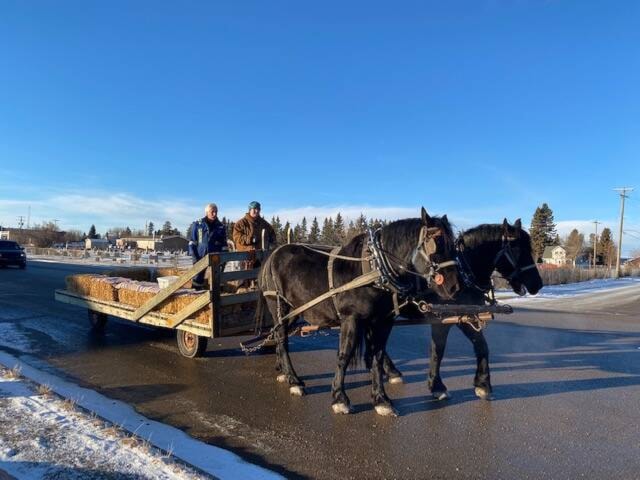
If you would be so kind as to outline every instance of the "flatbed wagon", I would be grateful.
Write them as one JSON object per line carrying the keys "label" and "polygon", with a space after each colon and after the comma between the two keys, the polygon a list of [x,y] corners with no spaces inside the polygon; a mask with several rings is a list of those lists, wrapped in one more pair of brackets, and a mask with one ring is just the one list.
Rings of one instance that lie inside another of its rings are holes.
{"label": "flatbed wagon", "polygon": [[[190,358],[202,355],[206,349],[208,339],[236,335],[244,333],[250,334],[254,327],[254,306],[259,294],[256,289],[248,289],[240,293],[226,293],[224,286],[230,282],[250,282],[256,279],[259,269],[224,271],[225,264],[234,261],[240,262],[255,259],[262,260],[268,253],[263,251],[254,252],[224,252],[205,256],[182,274],[172,283],[160,291],[139,307],[125,304],[121,302],[104,300],[62,289],[55,290],[55,300],[87,309],[92,326],[96,329],[103,329],[109,315],[140,324],[172,329],[176,330],[178,346],[181,354]],[[197,274],[205,270],[209,286],[208,290],[200,291],[189,304],[176,313],[170,314],[160,312],[156,309],[175,294]]]}

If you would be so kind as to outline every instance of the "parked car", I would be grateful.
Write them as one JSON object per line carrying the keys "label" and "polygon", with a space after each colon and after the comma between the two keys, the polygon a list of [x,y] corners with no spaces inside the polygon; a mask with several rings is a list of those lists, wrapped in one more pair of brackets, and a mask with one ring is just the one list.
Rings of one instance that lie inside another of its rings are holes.
{"label": "parked car", "polygon": [[4,267],[10,265],[18,266],[23,270],[26,266],[26,255],[23,248],[19,246],[17,242],[8,240],[0,240],[0,267]]}

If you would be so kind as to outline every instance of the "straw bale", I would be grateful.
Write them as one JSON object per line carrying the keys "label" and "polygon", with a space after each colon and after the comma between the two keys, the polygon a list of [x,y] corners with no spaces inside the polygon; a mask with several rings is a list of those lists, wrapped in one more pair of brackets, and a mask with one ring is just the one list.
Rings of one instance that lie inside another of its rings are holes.
{"label": "straw bale", "polygon": [[124,283],[128,283],[133,282],[129,279],[120,277],[97,276],[91,279],[90,291],[89,296],[97,299],[117,302],[119,298],[118,295],[118,286]]}
{"label": "straw bale", "polygon": [[76,274],[74,275],[70,275],[65,278],[66,287],[69,291],[85,296],[90,296],[91,282],[94,277],[100,276],[96,274]]}
{"label": "straw bale", "polygon": [[[153,280],[157,280],[158,277],[171,276],[180,276],[185,273],[188,269],[183,269],[172,267],[163,267],[155,269],[155,275]],[[181,288],[192,288],[192,281],[188,280]]]}
{"label": "straw bale", "polygon": [[140,281],[148,282],[154,280],[152,277],[152,273],[150,269],[146,267],[121,267],[109,271],[104,273],[108,276],[117,277],[121,277],[133,280]]}

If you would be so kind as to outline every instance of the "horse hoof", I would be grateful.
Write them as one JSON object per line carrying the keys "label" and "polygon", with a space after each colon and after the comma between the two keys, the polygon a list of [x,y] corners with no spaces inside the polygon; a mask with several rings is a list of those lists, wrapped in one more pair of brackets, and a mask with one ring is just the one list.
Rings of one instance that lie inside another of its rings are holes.
{"label": "horse hoof", "polygon": [[437,400],[440,401],[447,400],[451,398],[450,394],[446,391],[442,391],[440,392],[432,392],[432,397]]}
{"label": "horse hoof", "polygon": [[281,383],[285,383],[287,380],[287,378],[285,374],[281,374],[277,376],[277,382]]}
{"label": "horse hoof", "polygon": [[295,385],[294,386],[290,386],[289,390],[291,395],[300,397],[304,395],[304,391],[303,387]]}
{"label": "horse hoof", "polygon": [[375,410],[378,415],[384,416],[388,416],[397,417],[398,415],[397,411],[392,406],[386,405],[375,405]]}
{"label": "horse hoof", "polygon": [[395,376],[393,377],[389,377],[389,381],[388,379],[389,384],[400,384],[404,383],[403,377],[401,376]]}
{"label": "horse hoof", "polygon": [[338,403],[332,404],[332,408],[334,413],[337,414],[350,414],[351,412],[351,408],[347,404],[340,402],[342,403]]}
{"label": "horse hoof", "polygon": [[491,394],[487,389],[479,387],[475,387],[475,395],[479,398],[483,400],[492,400],[493,398]]}

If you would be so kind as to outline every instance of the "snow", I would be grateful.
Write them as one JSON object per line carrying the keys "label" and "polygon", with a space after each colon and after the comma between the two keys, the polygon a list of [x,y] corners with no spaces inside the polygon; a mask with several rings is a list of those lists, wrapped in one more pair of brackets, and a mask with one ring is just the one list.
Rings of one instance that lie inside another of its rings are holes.
{"label": "snow", "polygon": [[625,277],[618,279],[597,279],[585,282],[557,285],[544,286],[540,292],[535,296],[529,294],[519,297],[511,290],[502,290],[496,291],[496,299],[503,300],[509,299],[509,303],[531,303],[540,300],[546,300],[558,298],[577,297],[594,293],[595,292],[605,292],[625,288],[640,286],[640,278],[636,277]]}
{"label": "snow", "polygon": [[[244,461],[232,453],[196,440],[177,429],[151,420],[135,412],[131,407],[37,369],[7,353],[0,351],[0,365],[7,367],[0,372],[0,479],[3,470],[19,479],[53,478],[123,478],[190,479],[203,478],[203,471],[218,478],[268,479],[281,477],[274,473]],[[46,385],[54,394],[39,394],[37,385]],[[9,378],[9,370],[20,370],[21,379]]]}

